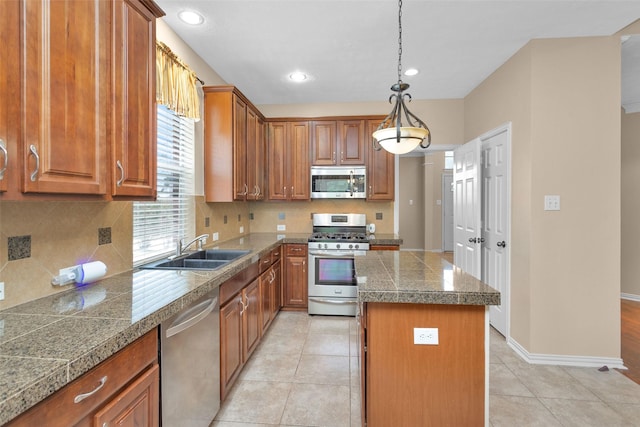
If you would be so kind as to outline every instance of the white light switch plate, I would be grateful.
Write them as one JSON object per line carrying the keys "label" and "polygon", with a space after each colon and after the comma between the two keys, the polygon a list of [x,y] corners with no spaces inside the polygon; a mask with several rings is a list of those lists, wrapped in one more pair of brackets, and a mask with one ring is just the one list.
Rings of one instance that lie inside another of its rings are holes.
{"label": "white light switch plate", "polygon": [[414,328],[414,344],[423,345],[438,345],[439,343],[438,328]]}
{"label": "white light switch plate", "polygon": [[558,195],[545,195],[544,200],[544,210],[547,211],[559,211],[560,209],[560,196]]}
{"label": "white light switch plate", "polygon": [[213,242],[214,241],[220,240],[219,239],[219,234],[218,232],[214,232],[212,235]]}
{"label": "white light switch plate", "polygon": [[240,226],[239,231],[240,233],[244,233],[244,227],[242,226]]}
{"label": "white light switch plate", "polygon": [[0,301],[5,299],[5,293],[4,282],[0,282]]}

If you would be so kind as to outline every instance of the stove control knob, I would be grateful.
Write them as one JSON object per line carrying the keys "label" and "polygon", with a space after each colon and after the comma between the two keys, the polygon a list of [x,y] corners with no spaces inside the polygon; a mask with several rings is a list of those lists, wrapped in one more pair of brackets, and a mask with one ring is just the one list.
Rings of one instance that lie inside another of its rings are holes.
{"label": "stove control knob", "polygon": [[328,245],[326,242],[324,245],[324,249],[328,249]]}
{"label": "stove control knob", "polygon": [[353,245],[351,243],[349,246],[349,249],[353,249]]}
{"label": "stove control knob", "polygon": [[355,246],[355,249],[359,249],[359,245],[357,243]]}
{"label": "stove control knob", "polygon": [[340,244],[336,244],[336,249],[340,249]]}

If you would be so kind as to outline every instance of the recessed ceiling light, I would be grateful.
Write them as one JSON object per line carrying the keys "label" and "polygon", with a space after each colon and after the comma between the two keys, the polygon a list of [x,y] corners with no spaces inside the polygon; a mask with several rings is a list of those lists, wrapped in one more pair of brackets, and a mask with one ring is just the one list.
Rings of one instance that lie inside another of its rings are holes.
{"label": "recessed ceiling light", "polygon": [[418,74],[419,72],[419,70],[415,68],[410,68],[406,70],[404,74],[407,76],[413,76]]}
{"label": "recessed ceiling light", "polygon": [[299,72],[294,72],[289,75],[289,79],[295,82],[302,82],[308,79],[308,77],[305,73],[301,72],[297,71]]}
{"label": "recessed ceiling light", "polygon": [[191,10],[183,10],[178,13],[178,17],[184,22],[191,25],[198,25],[204,23],[204,17],[199,13],[195,11]]}

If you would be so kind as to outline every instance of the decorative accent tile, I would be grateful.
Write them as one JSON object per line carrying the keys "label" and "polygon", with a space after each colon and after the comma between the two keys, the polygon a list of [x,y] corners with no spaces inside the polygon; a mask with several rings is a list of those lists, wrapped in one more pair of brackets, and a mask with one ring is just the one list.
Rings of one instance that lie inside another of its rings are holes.
{"label": "decorative accent tile", "polygon": [[249,212],[249,218],[250,220],[254,220],[254,215],[252,211],[250,214]]}
{"label": "decorative accent tile", "polygon": [[227,215],[224,215],[223,218],[223,223],[226,224],[227,224]]}
{"label": "decorative accent tile", "polygon": [[8,259],[9,261],[22,259],[31,257],[31,237],[29,234],[24,236],[14,236],[8,238]]}
{"label": "decorative accent tile", "polygon": [[210,227],[210,217],[205,217],[205,227]]}
{"label": "decorative accent tile", "polygon": [[241,222],[241,214],[238,214],[238,222]]}
{"label": "decorative accent tile", "polygon": [[112,243],[111,232],[111,227],[106,227],[104,228],[99,228],[98,231],[98,244],[101,245],[108,244]]}
{"label": "decorative accent tile", "polygon": [[382,220],[383,218],[383,213],[381,212],[376,212],[375,217],[376,215],[376,220]]}

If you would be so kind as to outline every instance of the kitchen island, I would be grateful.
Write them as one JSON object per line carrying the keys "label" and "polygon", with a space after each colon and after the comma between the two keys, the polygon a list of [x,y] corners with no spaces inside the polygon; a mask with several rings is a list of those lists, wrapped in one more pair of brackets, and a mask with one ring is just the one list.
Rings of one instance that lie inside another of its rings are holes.
{"label": "kitchen island", "polygon": [[356,258],[355,265],[358,278],[358,298],[360,310],[360,351],[363,421],[370,427],[393,425],[432,426],[488,426],[488,400],[489,326],[488,305],[500,305],[500,293],[441,258],[438,254],[427,252],[370,251],[364,256]]}

